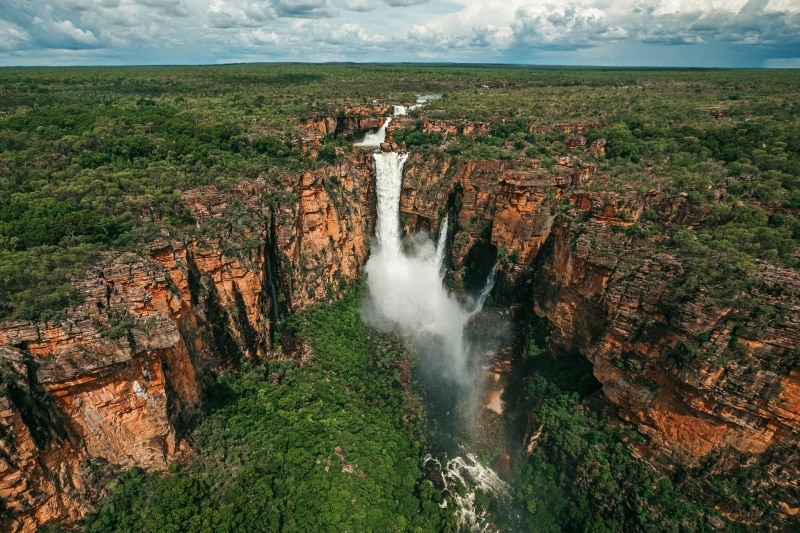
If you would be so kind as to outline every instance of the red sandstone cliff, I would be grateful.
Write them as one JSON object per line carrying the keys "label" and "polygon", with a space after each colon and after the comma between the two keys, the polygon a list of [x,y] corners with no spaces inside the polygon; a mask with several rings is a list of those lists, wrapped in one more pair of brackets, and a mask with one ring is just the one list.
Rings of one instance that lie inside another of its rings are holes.
{"label": "red sandstone cliff", "polygon": [[[777,268],[763,261],[757,266],[755,289],[738,297],[757,302],[756,311],[735,308],[712,296],[712,286],[688,294],[675,291],[690,265],[670,253],[649,253],[650,239],[662,239],[661,234],[643,238],[629,231],[646,209],[663,223],[692,228],[701,222],[707,211],[688,202],[684,196],[666,197],[659,192],[599,193],[579,188],[595,173],[593,165],[557,161],[552,174],[539,172],[518,161],[461,161],[453,167],[449,160],[412,155],[407,162],[401,204],[406,230],[436,228],[444,205],[450,205],[451,229],[455,218],[452,258],[456,278],[475,250],[488,245],[498,250],[501,262],[495,292],[520,295],[519,284],[527,275],[533,280],[532,301],[527,303],[551,326],[553,344],[580,350],[592,363],[606,399],[618,407],[620,416],[634,424],[646,439],[635,451],[665,470],[690,469],[698,481],[709,475],[736,475],[746,469],[760,473],[750,478],[747,489],[762,496],[780,514],[800,513],[797,477],[800,467],[798,458],[800,391],[797,350],[800,345],[800,275],[794,270]],[[707,491],[699,484],[702,497],[738,521],[759,523],[758,509],[746,517],[728,510],[728,501]],[[569,216],[555,216],[553,199],[569,198]],[[591,151],[602,156],[603,142],[596,142]]]}
{"label": "red sandstone cliff", "polygon": [[[560,218],[553,229],[552,246],[539,261],[534,302],[536,312],[551,325],[554,343],[577,348],[590,359],[607,400],[618,406],[620,415],[635,425],[648,441],[637,445],[637,451],[668,470],[677,467],[695,469],[697,479],[709,474],[733,473],[748,467],[765,474],[762,479],[751,479],[749,489],[764,496],[777,510],[793,514],[797,512],[797,460],[798,408],[800,404],[796,351],[800,341],[800,274],[762,263],[756,272],[759,282],[751,294],[741,296],[759,301],[760,307],[778,314],[767,319],[720,304],[704,287],[691,295],[675,295],[674,286],[687,267],[686,262],[666,253],[649,254],[616,228],[634,223],[645,204],[671,217],[682,200],[660,199],[657,194],[608,197],[578,193],[573,196],[575,205],[591,219],[579,225]],[[690,224],[703,214],[696,211],[682,221]],[[758,516],[731,516],[741,520],[758,520]],[[716,503],[726,512],[724,499]]]}
{"label": "red sandstone cliff", "polygon": [[274,351],[271,336],[274,319],[340,293],[342,288],[357,278],[367,255],[370,224],[368,193],[372,167],[363,155],[335,166],[284,178],[276,185],[259,180],[226,192],[207,186],[184,194],[183,199],[198,224],[197,236],[152,244],[149,259],[125,253],[90,271],[79,287],[84,304],[66,311],[64,319],[48,323],[18,322],[0,327],[0,369],[5,385],[0,390],[0,493],[3,504],[0,525],[4,531],[33,531],[38,526],[60,520],[74,520],[88,511],[105,484],[96,481],[111,465],[162,470],[183,451],[178,424],[201,405],[204,386],[219,369],[237,363],[240,356],[267,357]]}

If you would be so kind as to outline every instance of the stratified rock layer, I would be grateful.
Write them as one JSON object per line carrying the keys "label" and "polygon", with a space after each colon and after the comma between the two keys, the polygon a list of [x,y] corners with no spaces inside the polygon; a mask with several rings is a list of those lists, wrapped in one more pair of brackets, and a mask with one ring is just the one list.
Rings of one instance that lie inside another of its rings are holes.
{"label": "stratified rock layer", "polygon": [[262,358],[271,356],[273,327],[288,313],[337,295],[357,278],[367,256],[370,221],[368,196],[373,171],[368,153],[335,166],[284,178],[276,187],[259,180],[226,192],[207,186],[184,193],[183,200],[199,225],[198,237],[152,243],[148,259],[131,254],[109,257],[105,264],[90,271],[78,288],[85,299],[81,306],[66,311],[66,319],[45,323],[21,322],[6,324],[0,331],[0,354],[4,381],[12,384],[0,390],[0,493],[4,506],[0,526],[5,531],[33,531],[38,526],[60,520],[74,520],[87,512],[102,490],[95,477],[109,465],[163,470],[182,454],[180,424],[201,406],[204,388],[221,369],[238,364],[240,357]]}

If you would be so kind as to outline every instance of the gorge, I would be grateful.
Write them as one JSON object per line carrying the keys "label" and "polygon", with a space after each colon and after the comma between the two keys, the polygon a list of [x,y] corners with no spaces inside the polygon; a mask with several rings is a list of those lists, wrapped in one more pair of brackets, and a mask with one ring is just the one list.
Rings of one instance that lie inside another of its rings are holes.
{"label": "gorge", "polygon": [[[313,163],[304,168],[263,166],[253,178],[194,184],[137,207],[136,217],[154,221],[145,247],[105,253],[73,283],[80,298],[54,316],[7,319],[0,329],[3,387],[0,396],[0,526],[8,531],[30,531],[49,524],[71,524],[92,511],[122,470],[137,467],[162,473],[197,456],[196,420],[223,404],[228,376],[265,361],[264,383],[294,383],[287,361],[301,370],[318,359],[319,349],[292,329],[295,318],[317,305],[334,305],[365,277],[369,296],[361,315],[378,330],[400,331],[419,345],[445,353],[447,387],[472,388],[488,362],[508,378],[504,414],[509,424],[508,469],[496,468],[523,496],[536,488],[515,469],[536,467],[572,415],[607,420],[586,434],[587,457],[601,448],[601,432],[619,437],[613,449],[653,473],[650,493],[683,495],[701,506],[685,519],[697,527],[791,527],[800,509],[797,481],[800,398],[798,272],[791,261],[796,255],[769,232],[791,225],[797,206],[757,188],[756,171],[722,152],[704,132],[723,127],[705,110],[692,108],[703,128],[658,130],[607,116],[575,118],[586,106],[568,117],[554,104],[522,121],[501,113],[486,120],[465,103],[463,115],[444,116],[433,111],[459,106],[469,89],[456,88],[435,106],[385,120],[393,103],[345,105],[297,121],[294,139],[284,145],[261,123],[247,144],[278,160],[303,151]],[[357,450],[343,444],[310,458],[357,483],[376,480]],[[494,352],[477,364],[464,357],[464,329],[491,285],[492,314],[474,315],[476,335],[502,335]],[[538,367],[560,367],[576,384],[562,411],[553,399],[539,399]],[[636,167],[631,152],[639,141],[641,159],[670,149],[667,165],[688,153],[702,154],[690,177],[670,167]],[[643,98],[656,109],[647,91],[684,91],[668,78],[657,77],[635,94],[611,85],[602,97]],[[282,416],[303,413],[319,400],[310,384],[300,406],[283,406],[271,388],[259,405]],[[622,503],[602,505],[612,519],[635,525],[635,506],[653,495],[635,493]],[[791,150],[791,145],[753,145],[749,157],[759,165],[782,165],[796,156],[768,158],[768,150]],[[624,482],[591,470],[583,457],[569,477],[591,480],[594,488]],[[382,127],[381,153],[345,144],[360,134]],[[400,375],[388,388],[406,395],[407,368],[381,360],[369,367]],[[405,172],[383,204],[383,172]],[[749,249],[740,227],[761,225],[757,248]],[[794,182],[763,170],[788,197]],[[718,226],[744,244],[722,249]],[[190,222],[176,231],[162,204]],[[642,524],[655,523],[660,515],[642,502]],[[444,347],[420,331],[448,332]],[[557,79],[552,86],[555,102],[563,101],[565,89]],[[4,168],[20,169],[7,154],[11,141],[4,145]],[[133,173],[141,159],[119,160]],[[691,87],[712,91],[688,74]],[[727,95],[726,79],[712,89]],[[666,148],[644,143],[663,137]],[[438,242],[413,234],[438,233]],[[485,452],[498,465],[502,454]],[[468,395],[479,411],[480,395]],[[114,180],[127,187],[123,171]]]}

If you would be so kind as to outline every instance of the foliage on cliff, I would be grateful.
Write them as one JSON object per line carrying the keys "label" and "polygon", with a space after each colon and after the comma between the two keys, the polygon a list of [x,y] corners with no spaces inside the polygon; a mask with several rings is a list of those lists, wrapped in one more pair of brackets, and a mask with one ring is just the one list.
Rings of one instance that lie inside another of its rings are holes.
{"label": "foliage on cliff", "polygon": [[407,356],[397,342],[368,331],[360,321],[358,294],[346,299],[291,319],[298,350],[308,341],[314,349],[312,358],[300,367],[295,360],[273,360],[265,367],[248,365],[239,376],[223,375],[212,391],[213,410],[190,434],[199,454],[185,466],[175,466],[167,476],[149,475],[137,468],[122,474],[113,488],[114,497],[100,504],[100,512],[86,519],[86,531],[348,531],[447,531],[453,520],[438,505],[432,485],[422,479],[418,464],[423,435],[418,400],[400,383],[400,362]]}
{"label": "foliage on cliff", "polygon": [[709,531],[725,526],[737,529],[720,515],[695,502],[683,488],[674,486],[670,479],[633,457],[622,441],[642,438],[628,425],[616,425],[596,400],[599,385],[591,375],[591,366],[577,354],[561,353],[555,357],[532,342],[525,364],[526,373],[520,372],[504,397],[510,404],[508,419],[530,441],[515,469],[515,481],[520,499],[526,511],[526,521],[531,531],[551,532],[570,531],[649,531],[656,523],[660,531]]}

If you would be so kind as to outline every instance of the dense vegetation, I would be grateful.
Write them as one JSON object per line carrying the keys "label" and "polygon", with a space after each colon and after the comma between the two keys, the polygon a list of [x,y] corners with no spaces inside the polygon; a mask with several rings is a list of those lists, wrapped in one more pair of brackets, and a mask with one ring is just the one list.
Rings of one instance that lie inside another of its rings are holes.
{"label": "dense vegetation", "polygon": [[301,120],[328,114],[336,116],[349,105],[377,102],[411,103],[417,93],[443,92],[444,98],[429,103],[423,113],[430,118],[490,123],[488,134],[443,137],[413,128],[396,136],[414,150],[441,150],[460,158],[515,159],[521,156],[540,159],[543,173],[567,150],[563,141],[571,134],[547,127],[570,122],[590,124],[589,139],[606,137],[608,157],[600,167],[606,177],[592,186],[613,190],[659,188],[667,192],[684,192],[694,204],[714,207],[705,225],[696,232],[669,231],[672,245],[698,265],[694,279],[701,284],[713,269],[695,260],[713,253],[727,269],[720,277],[749,279],[754,257],[794,266],[800,225],[796,211],[800,208],[800,148],[797,143],[799,79],[795,71],[685,71],[364,65],[240,65],[220,67],[148,68],[2,69],[0,80],[0,319],[51,316],[78,297],[69,282],[106,249],[137,249],[163,232],[182,237],[194,226],[179,194],[203,183],[226,187],[258,177],[274,181],[280,174],[335,161],[332,144],[322,148],[319,159],[301,148]]}
{"label": "dense vegetation", "polygon": [[360,297],[353,293],[344,300],[293,317],[291,326],[296,342],[310,342],[314,350],[313,358],[300,367],[294,360],[274,360],[265,367],[249,366],[239,375],[225,375],[212,390],[213,409],[189,435],[199,454],[184,466],[175,465],[169,475],[147,474],[137,468],[121,474],[112,488],[113,497],[102,503],[99,513],[86,519],[87,532],[250,531],[442,531],[452,529],[453,516],[438,506],[442,496],[421,474],[418,463],[424,441],[422,412],[417,399],[400,377],[407,356],[396,341],[368,331],[359,318]]}
{"label": "dense vegetation", "polygon": [[514,473],[519,499],[527,512],[526,521],[529,531],[546,532],[575,531],[609,532],[620,531],[652,531],[656,523],[658,531],[712,531],[723,527],[729,531],[736,530],[736,525],[691,500],[683,485],[675,487],[671,480],[635,458],[623,442],[638,442],[643,437],[624,425],[616,424],[598,401],[599,385],[591,374],[591,365],[578,354],[561,353],[556,356],[539,347],[534,339],[524,362],[527,372],[519,372],[504,396],[510,405],[508,419],[518,434],[524,434],[531,442],[532,452],[525,452]]}
{"label": "dense vegetation", "polygon": [[[339,114],[353,104],[411,103],[419,92],[445,94],[415,113],[416,123],[395,133],[395,141],[413,150],[446,154],[454,158],[514,160],[547,177],[563,156],[574,155],[598,165],[599,173],[583,187],[606,193],[661,194],[684,201],[689,223],[665,222],[660,214],[649,210],[622,232],[630,244],[625,253],[651,254],[665,250],[684,260],[686,271],[673,285],[675,301],[696,295],[733,308],[730,321],[768,323],[785,320],[786,309],[762,306],[761,294],[778,288],[763,286],[753,274],[762,263],[797,269],[800,237],[800,74],[795,71],[682,71],[366,65],[243,65],[220,67],[154,68],[0,69],[0,320],[51,318],[78,298],[72,282],[110,250],[142,251],[157,235],[180,239],[214,232],[219,220],[198,229],[180,195],[201,184],[227,188],[258,178],[277,183],[282,175],[336,162],[344,140],[326,138],[316,155],[303,148],[300,124],[306,119]],[[292,320],[289,333],[314,345],[315,357],[302,366],[290,360],[246,363],[241,372],[224,375],[208,394],[209,414],[187,429],[198,456],[163,477],[136,469],[119,475],[110,498],[85,522],[88,531],[445,530],[453,528],[453,517],[438,506],[442,495],[420,475],[418,461],[425,444],[424,414],[400,377],[402,354],[395,341],[365,330],[359,321],[356,295]],[[703,530],[725,526],[725,519],[694,502],[691,479],[674,483],[632,456],[628,446],[640,437],[603,409],[585,366],[568,357],[553,359],[533,345],[509,397],[510,424],[528,436],[540,425],[546,428],[514,473],[529,528],[535,531]],[[483,133],[445,135],[422,130],[427,119],[487,124]],[[569,148],[576,135],[562,125],[583,123],[586,144],[605,138],[606,158],[591,158],[585,145]],[[720,493],[740,499],[743,510],[768,506],[718,481]],[[553,209],[576,224],[587,222],[568,204]],[[775,364],[785,369],[798,363],[788,358]],[[231,209],[226,217],[243,217],[241,210]],[[519,259],[501,250],[502,261]]]}

